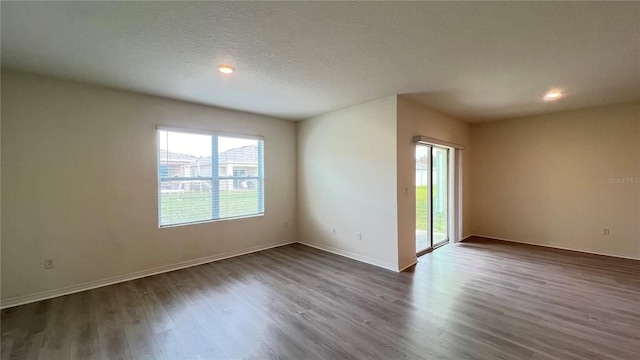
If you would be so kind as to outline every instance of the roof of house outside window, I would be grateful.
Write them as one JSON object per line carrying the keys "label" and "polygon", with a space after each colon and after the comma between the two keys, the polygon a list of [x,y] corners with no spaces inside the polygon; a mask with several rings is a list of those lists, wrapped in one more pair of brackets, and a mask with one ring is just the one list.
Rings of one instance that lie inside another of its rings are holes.
{"label": "roof of house outside window", "polygon": [[[219,164],[236,163],[244,163],[257,164],[258,160],[258,145],[249,145],[243,147],[235,148],[225,151],[219,154]],[[184,162],[193,165],[199,164],[202,165],[209,165],[211,162],[211,157],[209,156],[199,158],[193,155],[170,152],[164,149],[160,149],[160,159],[163,160],[173,162]]]}

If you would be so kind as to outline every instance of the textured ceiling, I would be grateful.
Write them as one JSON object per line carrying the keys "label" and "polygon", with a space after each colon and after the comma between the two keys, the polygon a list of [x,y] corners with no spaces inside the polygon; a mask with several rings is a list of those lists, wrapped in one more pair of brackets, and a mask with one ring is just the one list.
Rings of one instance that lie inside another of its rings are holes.
{"label": "textured ceiling", "polygon": [[[629,2],[215,2],[1,2],[1,58],[3,67],[291,119],[300,119],[394,94],[405,94],[432,107],[468,121],[483,121],[640,99],[640,2]],[[568,96],[550,104],[540,100],[549,88],[563,88]],[[231,76],[220,75],[214,67],[221,63],[233,64],[238,71]]]}

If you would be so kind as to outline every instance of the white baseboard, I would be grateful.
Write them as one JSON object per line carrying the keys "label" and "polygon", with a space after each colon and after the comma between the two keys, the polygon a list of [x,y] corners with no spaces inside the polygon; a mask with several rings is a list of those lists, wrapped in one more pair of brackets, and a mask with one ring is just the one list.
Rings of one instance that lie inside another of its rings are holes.
{"label": "white baseboard", "polygon": [[399,272],[397,265],[389,263],[368,257],[364,256],[340,249],[335,248],[325,245],[313,244],[300,241],[298,242],[304,245],[328,252],[345,257],[362,262],[372,265],[384,268],[395,272]]}
{"label": "white baseboard", "polygon": [[566,247],[535,243],[533,242],[520,241],[516,240],[484,235],[473,234],[464,238],[463,240],[473,236],[502,241],[523,244],[543,247],[564,250],[596,255],[627,259],[634,260],[640,260],[640,258],[610,254],[590,251]]}
{"label": "white baseboard", "polygon": [[[84,283],[40,292],[32,294],[2,299],[0,307],[2,309],[84,291],[154,275],[217,261],[294,243],[297,241],[288,241],[273,243],[223,253],[149,269]],[[300,243],[307,246],[362,262],[396,272],[401,272],[417,263],[417,258],[410,260],[408,264],[400,266],[343,250],[324,245],[313,244],[298,241]],[[634,260],[640,260],[639,258],[607,254],[564,247],[547,245],[477,234],[469,234],[460,241],[463,241],[474,236],[496,240],[579,252]]]}
{"label": "white baseboard", "polygon": [[296,242],[287,240],[282,242],[272,243],[247,248],[235,251],[231,251],[223,253],[186,261],[121,275],[108,278],[65,287],[53,289],[26,295],[7,298],[2,300],[0,307],[2,309],[52,298],[93,289],[118,283],[124,282],[158,274],[177,270],[247,254],[294,243]]}

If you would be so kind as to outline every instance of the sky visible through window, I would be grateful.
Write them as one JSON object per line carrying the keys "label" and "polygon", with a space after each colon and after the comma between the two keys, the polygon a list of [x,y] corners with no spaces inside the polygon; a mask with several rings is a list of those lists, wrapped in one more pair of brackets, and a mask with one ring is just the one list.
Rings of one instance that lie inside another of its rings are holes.
{"label": "sky visible through window", "polygon": [[[204,157],[211,156],[211,136],[207,135],[189,134],[176,132],[160,131],[160,148],[175,153],[191,155],[197,157]],[[230,149],[243,147],[256,144],[256,140],[252,139],[232,138],[219,136],[218,139],[218,152],[221,153]],[[169,142],[170,148],[166,148]]]}

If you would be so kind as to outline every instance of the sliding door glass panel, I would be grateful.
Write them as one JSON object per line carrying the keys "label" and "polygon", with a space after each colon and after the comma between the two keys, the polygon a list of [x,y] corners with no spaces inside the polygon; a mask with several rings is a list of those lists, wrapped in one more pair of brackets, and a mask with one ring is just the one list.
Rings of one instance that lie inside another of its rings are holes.
{"label": "sliding door glass panel", "polygon": [[448,182],[448,149],[436,147],[432,147],[432,176],[433,182],[432,197],[433,207],[432,205],[433,219],[432,246],[436,247],[444,242],[448,241]]}
{"label": "sliding door glass panel", "polygon": [[417,145],[416,148],[416,235],[416,252],[421,253],[431,248],[431,235],[430,226],[431,218],[430,213],[431,203],[430,189],[431,177],[431,146]]}

